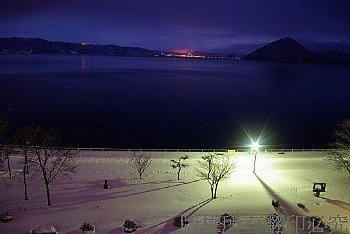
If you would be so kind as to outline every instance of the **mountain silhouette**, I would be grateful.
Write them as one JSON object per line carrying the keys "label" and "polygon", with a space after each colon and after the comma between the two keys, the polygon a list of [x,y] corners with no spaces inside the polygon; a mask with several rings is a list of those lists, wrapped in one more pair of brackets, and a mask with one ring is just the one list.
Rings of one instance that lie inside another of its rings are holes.
{"label": "mountain silhouette", "polygon": [[314,53],[308,50],[302,45],[293,39],[289,37],[284,38],[280,39],[273,42],[256,50],[244,57],[244,59],[249,60],[271,61],[275,62],[298,63],[309,63],[332,64],[350,64],[350,55],[344,53],[336,50],[332,50],[322,53]]}
{"label": "mountain silhouette", "polygon": [[44,39],[38,38],[0,38],[0,53],[50,53],[73,54],[93,54],[108,55],[131,56],[155,56],[160,55],[160,52],[152,50],[142,48],[138,47],[124,47],[116,45],[100,45],[85,43],[58,42],[49,41]]}

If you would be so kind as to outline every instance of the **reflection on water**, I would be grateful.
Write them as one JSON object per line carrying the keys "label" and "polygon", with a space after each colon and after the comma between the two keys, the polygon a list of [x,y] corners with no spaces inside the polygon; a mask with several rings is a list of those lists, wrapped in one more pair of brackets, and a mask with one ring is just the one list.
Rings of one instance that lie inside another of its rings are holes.
{"label": "reflection on water", "polygon": [[89,56],[81,56],[81,70],[82,72],[86,72],[92,69],[95,69],[96,68],[95,57]]}

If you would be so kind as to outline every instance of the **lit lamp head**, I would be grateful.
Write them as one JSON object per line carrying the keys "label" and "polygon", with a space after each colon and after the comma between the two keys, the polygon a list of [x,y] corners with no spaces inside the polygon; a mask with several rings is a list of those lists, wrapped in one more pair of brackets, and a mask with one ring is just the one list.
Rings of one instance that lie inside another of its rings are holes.
{"label": "lit lamp head", "polygon": [[250,145],[252,153],[253,151],[258,152],[260,147],[259,142],[259,140],[258,140],[254,142],[253,140],[251,144],[252,145]]}

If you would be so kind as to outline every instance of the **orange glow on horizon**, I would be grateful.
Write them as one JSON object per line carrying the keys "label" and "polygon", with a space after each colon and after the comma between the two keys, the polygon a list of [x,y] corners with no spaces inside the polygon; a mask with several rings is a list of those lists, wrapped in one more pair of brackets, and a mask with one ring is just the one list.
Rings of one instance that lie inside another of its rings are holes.
{"label": "orange glow on horizon", "polygon": [[177,48],[172,51],[178,54],[186,54],[191,53],[191,50],[187,48]]}

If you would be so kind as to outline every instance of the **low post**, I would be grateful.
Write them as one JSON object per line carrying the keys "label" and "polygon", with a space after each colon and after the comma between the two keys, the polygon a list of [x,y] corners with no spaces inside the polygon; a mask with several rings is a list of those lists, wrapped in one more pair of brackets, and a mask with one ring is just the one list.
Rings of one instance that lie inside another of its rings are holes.
{"label": "low post", "polygon": [[109,189],[108,179],[106,177],[104,184],[104,189]]}
{"label": "low post", "polygon": [[313,188],[313,192],[316,194],[313,194],[317,197],[320,197],[320,192],[326,192],[326,183],[314,183]]}
{"label": "low post", "polygon": [[318,197],[320,196],[320,191],[318,190],[316,191],[315,192],[315,196]]}

